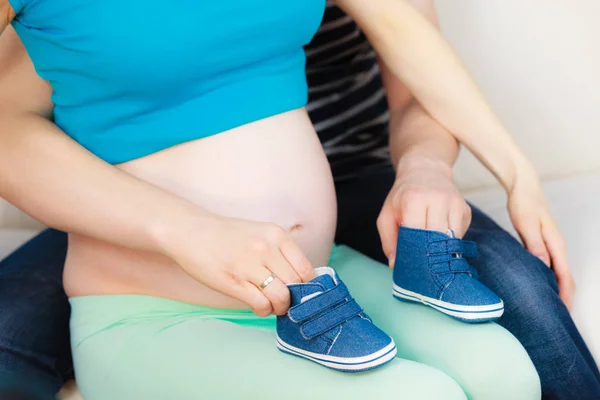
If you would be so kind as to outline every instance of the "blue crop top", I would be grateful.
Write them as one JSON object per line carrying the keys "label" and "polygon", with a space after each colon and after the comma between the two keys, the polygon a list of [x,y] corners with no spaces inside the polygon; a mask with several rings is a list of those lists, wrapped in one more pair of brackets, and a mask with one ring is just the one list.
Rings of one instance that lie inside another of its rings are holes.
{"label": "blue crop top", "polygon": [[145,156],[184,142],[212,135],[260,119],[304,106],[308,102],[303,45],[307,44],[318,29],[325,7],[325,0],[230,0],[226,1],[186,0],[9,0],[17,15],[13,23],[40,76],[52,85],[55,122],[71,137],[100,158],[114,164]]}

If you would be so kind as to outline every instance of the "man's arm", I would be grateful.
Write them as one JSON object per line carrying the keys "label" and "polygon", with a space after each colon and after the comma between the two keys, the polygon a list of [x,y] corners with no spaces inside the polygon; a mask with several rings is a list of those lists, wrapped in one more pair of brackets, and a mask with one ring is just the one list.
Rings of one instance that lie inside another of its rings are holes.
{"label": "man's arm", "polygon": [[[444,127],[427,113],[420,103],[416,100],[405,84],[393,73],[380,57],[379,62],[383,82],[386,89],[391,122],[390,131],[390,148],[393,164],[397,169],[399,160],[408,155],[417,155],[424,156],[440,162],[451,168],[456,160],[459,152],[459,144],[455,137]],[[434,0],[410,0],[414,7],[432,23],[435,27],[439,29],[438,17],[435,7]]]}
{"label": "man's arm", "polygon": [[[380,58],[380,68],[387,95],[390,114],[390,151],[397,178],[378,220],[378,225],[384,251],[393,263],[399,225],[404,225],[409,227],[435,230],[444,232],[451,228],[460,238],[465,233],[470,222],[470,209],[452,180],[452,167],[458,155],[459,145],[453,135],[428,114],[414,98],[408,89],[390,70]],[[433,23],[437,26],[437,17],[433,0],[411,0],[414,6]]]}

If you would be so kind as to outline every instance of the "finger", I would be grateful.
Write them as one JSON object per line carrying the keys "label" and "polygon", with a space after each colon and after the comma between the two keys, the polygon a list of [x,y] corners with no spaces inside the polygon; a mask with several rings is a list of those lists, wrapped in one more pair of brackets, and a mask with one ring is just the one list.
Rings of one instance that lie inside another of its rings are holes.
{"label": "finger", "polygon": [[426,209],[426,229],[441,232],[446,234],[448,230],[449,218],[449,211],[447,206],[444,201],[430,206]]}
{"label": "finger", "polygon": [[244,278],[237,278],[233,276],[213,271],[208,277],[205,283],[212,289],[218,292],[235,299],[245,304],[257,315],[263,317],[269,316],[274,312],[270,301],[254,284],[249,282]]}
{"label": "finger", "polygon": [[457,238],[463,238],[465,231],[464,227],[464,223],[465,215],[464,217],[465,209],[461,203],[457,201],[451,205],[448,214],[448,226],[450,230],[452,230]]}
{"label": "finger", "polygon": [[377,220],[377,227],[381,240],[383,250],[388,259],[389,266],[393,268],[395,261],[395,255],[398,237],[399,224],[394,216],[394,212],[390,202],[385,202]]}
{"label": "finger", "polygon": [[238,300],[249,306],[255,314],[261,317],[267,317],[273,313],[273,309],[270,301],[263,292],[258,289],[253,283],[245,281],[241,282],[235,281],[234,279],[230,279],[222,288],[215,287],[214,289],[222,293]]}
{"label": "finger", "polygon": [[528,251],[538,258],[548,266],[550,267],[550,257],[543,238],[541,230],[542,229],[540,221],[538,219],[522,218],[515,224],[515,226],[522,239],[524,244]]}
{"label": "finger", "polygon": [[272,278],[271,271],[266,267],[259,273],[264,277],[253,280],[253,282],[262,292],[267,298],[272,306],[273,312],[277,315],[284,315],[290,307],[290,293],[288,288],[276,275]]}
{"label": "finger", "polygon": [[271,252],[269,252],[264,261],[267,268],[271,271],[285,284],[294,283],[298,283],[303,282],[299,275],[296,271],[282,254],[279,248],[274,247]]}
{"label": "finger", "polygon": [[463,224],[463,237],[467,233],[470,227],[470,225],[472,221],[472,210],[470,205],[466,202],[464,203]]}
{"label": "finger", "polygon": [[552,268],[556,276],[559,287],[559,295],[569,310],[571,309],[573,298],[575,291],[575,284],[567,257],[565,241],[556,226],[553,222],[548,222],[542,225],[542,230],[545,242],[549,252],[552,263]]}
{"label": "finger", "polygon": [[424,199],[416,195],[407,195],[394,205],[395,212],[399,217],[399,221],[402,226],[418,229],[426,229],[427,223],[427,207],[424,201]]}
{"label": "finger", "polygon": [[289,309],[291,300],[290,297],[290,293],[288,288],[282,281],[277,278],[275,278],[268,286],[263,289],[263,292],[269,300],[273,308],[273,312],[277,315],[285,315]]}
{"label": "finger", "polygon": [[312,265],[304,253],[290,237],[289,237],[281,243],[279,250],[282,255],[287,261],[301,280],[301,282],[308,282],[315,278],[315,273]]}
{"label": "finger", "polygon": [[575,290],[575,287],[573,282],[566,278],[559,278],[557,272],[557,280],[559,288],[559,296],[569,311],[571,311],[573,303],[573,298]]}

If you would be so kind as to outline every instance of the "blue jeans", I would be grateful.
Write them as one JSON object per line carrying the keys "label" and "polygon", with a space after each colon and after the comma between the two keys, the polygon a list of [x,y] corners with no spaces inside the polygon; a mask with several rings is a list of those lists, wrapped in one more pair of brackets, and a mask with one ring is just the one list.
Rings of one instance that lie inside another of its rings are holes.
{"label": "blue jeans", "polygon": [[[478,242],[480,250],[479,262],[475,264],[480,272],[482,281],[498,294],[505,302],[506,311],[499,323],[515,335],[527,350],[541,377],[544,399],[575,400],[600,399],[600,374],[588,350],[564,305],[558,297],[556,282],[550,270],[537,259],[524,250],[518,242],[478,210],[474,208],[472,225],[466,239]],[[62,273],[67,245],[66,234],[53,230],[47,230],[0,262],[0,387],[19,386],[24,390],[34,391],[43,399],[51,399],[66,380],[72,378],[73,372],[69,342],[69,304],[62,288]],[[380,261],[387,263],[382,251],[375,223],[378,214],[394,179],[394,171],[388,169],[336,185],[339,206],[337,243],[348,245]]]}
{"label": "blue jeans", "polygon": [[70,307],[62,285],[62,275],[67,246],[67,234],[53,230],[46,230],[6,258],[0,262],[0,388],[12,386],[22,389],[44,400],[53,398],[64,382],[73,376],[73,368],[70,348],[69,327]]}

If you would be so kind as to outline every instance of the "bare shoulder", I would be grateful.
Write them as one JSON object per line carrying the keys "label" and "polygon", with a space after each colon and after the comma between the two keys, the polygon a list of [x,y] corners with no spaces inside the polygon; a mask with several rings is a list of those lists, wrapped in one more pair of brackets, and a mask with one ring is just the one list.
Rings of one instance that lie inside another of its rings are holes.
{"label": "bare shoulder", "polygon": [[15,16],[15,11],[9,2],[9,0],[0,0],[0,33],[2,33],[7,26],[8,26]]}
{"label": "bare shoulder", "polygon": [[6,113],[23,112],[32,113],[46,117],[52,115],[53,105],[51,100],[52,90],[48,82],[44,81],[36,72],[33,64],[23,44],[12,26],[8,26],[0,36],[0,114]]}

